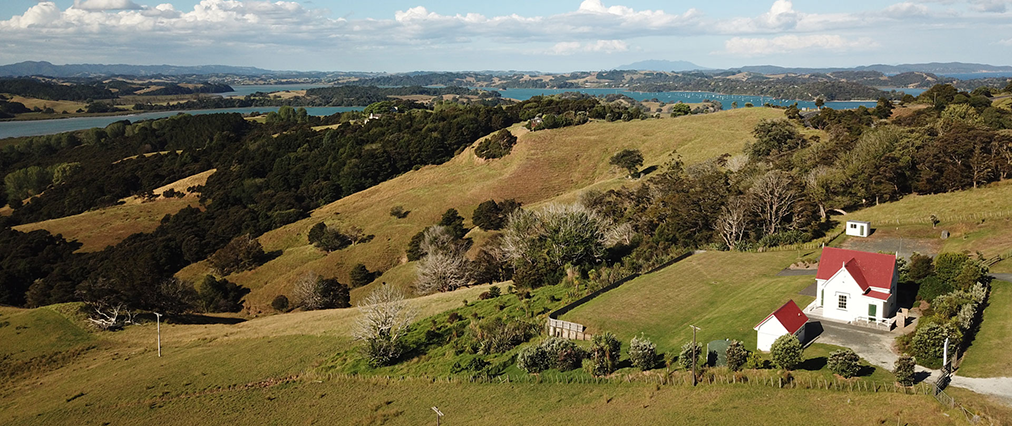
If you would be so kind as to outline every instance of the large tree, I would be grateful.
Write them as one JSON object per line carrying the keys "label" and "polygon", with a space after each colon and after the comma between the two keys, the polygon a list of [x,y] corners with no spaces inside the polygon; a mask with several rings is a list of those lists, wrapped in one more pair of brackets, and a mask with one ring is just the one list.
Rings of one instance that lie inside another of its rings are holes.
{"label": "large tree", "polygon": [[798,194],[795,190],[789,173],[779,170],[772,170],[758,178],[748,193],[753,199],[753,207],[758,216],[765,235],[772,235],[779,231],[782,222],[792,212],[794,204],[798,199]]}
{"label": "large tree", "polygon": [[642,154],[639,150],[631,149],[624,149],[613,156],[610,160],[610,164],[627,170],[631,179],[637,177],[639,171],[639,167],[642,166],[644,160]]}

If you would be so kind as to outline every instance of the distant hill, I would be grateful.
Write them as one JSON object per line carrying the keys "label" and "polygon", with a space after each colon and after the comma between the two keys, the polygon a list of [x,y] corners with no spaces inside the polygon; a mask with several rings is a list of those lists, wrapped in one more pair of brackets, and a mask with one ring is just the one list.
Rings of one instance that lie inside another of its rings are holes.
{"label": "distant hill", "polygon": [[254,75],[274,74],[278,72],[252,67],[241,67],[218,65],[188,66],[158,65],[135,65],[117,64],[113,65],[95,64],[78,64],[56,65],[43,61],[27,61],[14,64],[0,66],[0,77],[19,76],[42,76],[62,78],[119,75],[143,76],[158,75],[190,75],[213,74]]}
{"label": "distant hill", "polygon": [[998,66],[982,64],[951,62],[952,63],[930,63],[889,65],[879,64],[846,68],[792,68],[769,65],[749,66],[734,68],[742,71],[766,74],[782,74],[787,73],[802,74],[825,73],[844,71],[875,71],[890,75],[911,72],[919,72],[932,73],[937,75],[994,72],[1012,72],[1012,66]]}
{"label": "distant hill", "polygon": [[712,68],[703,67],[687,61],[650,60],[646,60],[620,66],[614,69],[621,70],[652,71],[660,71],[677,72],[682,71],[709,70]]}

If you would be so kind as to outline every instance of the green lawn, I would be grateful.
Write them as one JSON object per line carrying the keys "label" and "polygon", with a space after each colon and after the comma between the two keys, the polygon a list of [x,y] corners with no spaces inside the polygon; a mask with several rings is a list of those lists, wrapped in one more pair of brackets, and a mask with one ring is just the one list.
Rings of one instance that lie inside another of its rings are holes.
{"label": "green lawn", "polygon": [[1012,284],[1001,281],[995,281],[989,301],[989,305],[985,310],[980,330],[967,352],[963,361],[958,370],[959,375],[971,377],[1007,377],[1012,376],[1012,358],[1009,354],[1009,338],[1012,334]]}
{"label": "green lawn", "polygon": [[792,252],[760,253],[709,252],[694,255],[661,271],[635,279],[595,299],[565,315],[563,319],[586,325],[591,333],[607,331],[613,332],[624,342],[641,333],[653,340],[661,352],[675,351],[692,338],[690,324],[701,327],[697,339],[704,344],[708,341],[727,338],[742,340],[749,350],[756,347],[756,335],[752,327],[791,298],[803,308],[814,299],[796,294],[815,280],[812,276],[788,277],[775,277],[776,273],[791,264],[798,257],[798,252]]}

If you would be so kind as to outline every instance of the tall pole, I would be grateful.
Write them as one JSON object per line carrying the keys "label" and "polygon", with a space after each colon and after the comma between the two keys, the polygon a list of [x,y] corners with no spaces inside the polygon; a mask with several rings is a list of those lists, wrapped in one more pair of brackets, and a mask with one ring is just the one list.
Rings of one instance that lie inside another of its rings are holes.
{"label": "tall pole", "polygon": [[948,353],[949,339],[950,338],[946,337],[943,349],[943,372],[947,372],[945,371],[948,370]]}
{"label": "tall pole", "polygon": [[694,387],[697,383],[696,366],[698,360],[696,340],[696,331],[700,329],[700,328],[693,325],[690,325],[693,331],[692,350],[692,360],[691,358],[692,366],[692,383]]}
{"label": "tall pole", "polygon": [[156,316],[157,339],[157,343],[158,357],[161,357],[161,348],[160,341],[161,343],[160,334],[160,318],[162,314],[158,313],[154,313]]}

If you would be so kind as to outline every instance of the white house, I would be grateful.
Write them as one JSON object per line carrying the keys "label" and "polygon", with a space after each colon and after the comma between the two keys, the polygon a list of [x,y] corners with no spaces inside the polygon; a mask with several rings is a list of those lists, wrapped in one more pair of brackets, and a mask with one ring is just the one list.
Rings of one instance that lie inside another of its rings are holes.
{"label": "white house", "polygon": [[897,303],[896,299],[898,274],[895,255],[873,253],[827,247],[822,251],[816,276],[817,286],[817,298],[813,305],[822,309],[822,317],[848,322],[860,321],[881,323],[895,315]]}
{"label": "white house", "polygon": [[863,237],[869,237],[871,230],[870,222],[851,220],[847,220],[845,230],[846,235],[852,236]]}
{"label": "white house", "polygon": [[754,327],[757,332],[757,349],[761,351],[769,351],[775,340],[781,336],[787,334],[792,334],[803,340],[804,327],[808,320],[808,318],[793,300],[790,300],[768,316]]}

